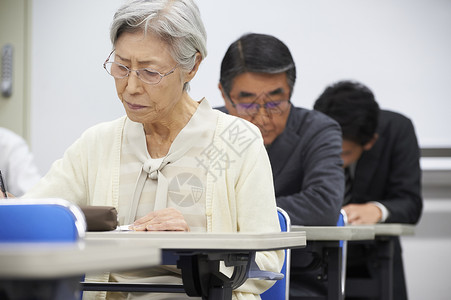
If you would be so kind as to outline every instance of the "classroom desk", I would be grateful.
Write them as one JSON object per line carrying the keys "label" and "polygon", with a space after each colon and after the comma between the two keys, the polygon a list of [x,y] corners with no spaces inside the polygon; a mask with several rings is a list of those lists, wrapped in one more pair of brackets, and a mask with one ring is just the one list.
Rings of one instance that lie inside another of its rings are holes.
{"label": "classroom desk", "polygon": [[373,228],[375,232],[375,239],[371,241],[352,242],[353,244],[374,246],[375,251],[369,253],[368,261],[372,261],[374,266],[374,275],[367,278],[355,277],[347,277],[346,282],[346,296],[361,297],[367,295],[372,295],[376,298],[382,300],[397,300],[393,298],[393,267],[394,247],[396,240],[401,236],[414,235],[415,231],[415,225],[405,224],[395,224],[383,223],[385,224],[367,225],[363,225],[363,227]]}
{"label": "classroom desk", "polygon": [[[393,223],[391,224],[387,223],[385,224],[377,224],[372,226],[374,226],[376,238],[380,237],[389,236],[403,236],[414,235],[415,233],[415,225],[407,224],[401,224]],[[368,225],[366,226],[370,226],[372,225]]]}
{"label": "classroom desk", "polygon": [[[157,265],[161,263],[161,251],[156,247],[150,247],[146,245],[133,245],[128,243],[116,244],[93,241],[82,241],[77,243],[0,243],[0,299],[47,299],[57,300],[62,299],[69,300],[78,298],[80,287],[80,278],[86,272],[117,271],[140,267]],[[115,251],[111,251],[113,245]]]}
{"label": "classroom desk", "polygon": [[339,241],[343,240],[347,241],[356,240],[371,240],[375,238],[375,231],[374,227],[366,226],[345,226],[341,227],[331,226],[299,226],[295,225],[291,227],[291,231],[305,231],[306,235],[307,241]]}
{"label": "classroom desk", "polygon": [[317,257],[317,263],[321,279],[327,281],[327,294],[314,297],[305,297],[305,299],[314,299],[343,300],[344,282],[343,277],[345,276],[344,269],[343,252],[346,256],[346,246],[341,247],[341,241],[352,241],[373,240],[375,237],[375,231],[374,227],[360,226],[346,226],[342,227],[330,226],[297,226],[295,225],[291,227],[291,232],[305,231],[307,239],[307,248],[298,251],[306,251],[314,253]]}
{"label": "classroom desk", "polygon": [[[269,272],[260,271],[254,261],[256,251],[276,250],[290,248],[300,248],[306,246],[305,231],[255,234],[241,233],[204,233],[182,232],[88,232],[85,240],[104,241],[115,241],[128,242],[132,244],[137,243],[151,247],[157,246],[164,250],[166,255],[163,263],[168,264],[176,263],[178,268],[182,270],[183,289],[177,285],[172,285],[97,283],[83,283],[83,289],[93,291],[111,290],[118,291],[163,292],[185,292],[190,296],[195,296],[213,300],[232,299],[232,290],[243,284],[247,278],[253,278],[280,279],[280,275]],[[233,275],[229,278],[218,271],[221,262],[234,267]],[[168,255],[176,258],[168,261]]]}

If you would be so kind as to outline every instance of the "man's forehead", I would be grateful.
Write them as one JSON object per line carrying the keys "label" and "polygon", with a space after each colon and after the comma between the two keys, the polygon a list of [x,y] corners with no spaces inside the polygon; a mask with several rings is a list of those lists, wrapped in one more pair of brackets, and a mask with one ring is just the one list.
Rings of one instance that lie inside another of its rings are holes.
{"label": "man's forehead", "polygon": [[287,82],[287,78],[285,73],[272,74],[260,73],[247,72],[242,74],[241,74],[234,78],[232,88],[236,93],[246,93],[255,94],[281,92],[289,92],[289,87]]}
{"label": "man's forehead", "polygon": [[284,94],[286,91],[287,93],[286,88],[282,87],[276,87],[278,88],[262,90],[256,91],[254,88],[251,92],[251,90],[241,89],[238,91],[238,96],[244,97],[249,96],[256,96],[264,94],[271,95],[275,95]]}

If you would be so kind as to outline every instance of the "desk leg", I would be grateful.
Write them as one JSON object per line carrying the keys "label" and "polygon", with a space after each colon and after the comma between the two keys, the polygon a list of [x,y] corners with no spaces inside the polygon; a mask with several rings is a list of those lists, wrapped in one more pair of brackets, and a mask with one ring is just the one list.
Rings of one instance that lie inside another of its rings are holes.
{"label": "desk leg", "polygon": [[223,274],[219,272],[220,262],[219,260],[209,260],[208,255],[197,255],[193,256],[187,255],[181,255],[177,265],[178,268],[182,270],[182,277],[185,290],[188,296],[200,296],[204,299],[219,300],[230,300],[232,297],[232,291],[231,280]]}
{"label": "desk leg", "polygon": [[391,237],[378,237],[373,241],[351,242],[358,246],[363,245],[366,249],[366,256],[367,264],[363,267],[367,268],[369,272],[369,276],[361,277],[350,277],[346,278],[346,297],[364,297],[376,298],[380,300],[393,300],[393,268],[394,246],[394,239]]}
{"label": "desk leg", "polygon": [[[297,300],[343,300],[342,287],[342,265],[343,267],[342,250],[339,241],[310,241],[306,248],[293,250],[292,253],[292,273],[290,291],[290,299]],[[293,281],[293,278],[296,278],[297,282]],[[310,264],[305,265],[306,261]]]}
{"label": "desk leg", "polygon": [[381,239],[376,239],[377,255],[380,262],[380,270],[379,275],[381,294],[381,300],[393,300],[393,265],[394,247],[393,238],[379,238]]}
{"label": "desk leg", "polygon": [[208,298],[204,298],[202,299],[221,300],[225,300],[232,299],[232,291],[231,284],[228,278],[224,275],[220,273],[218,274],[212,274],[211,279],[210,277],[209,291]]}
{"label": "desk leg", "polygon": [[325,259],[327,263],[327,290],[328,288],[327,299],[330,300],[343,300],[342,289],[342,247],[329,247],[325,249]]}

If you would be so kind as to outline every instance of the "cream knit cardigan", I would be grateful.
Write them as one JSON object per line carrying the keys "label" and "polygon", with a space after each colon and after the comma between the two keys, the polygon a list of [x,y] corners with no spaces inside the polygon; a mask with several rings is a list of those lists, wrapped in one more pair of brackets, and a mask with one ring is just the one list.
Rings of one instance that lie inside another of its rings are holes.
{"label": "cream knit cardigan", "polygon": [[[207,232],[276,232],[280,231],[277,215],[272,175],[269,159],[258,128],[244,120],[212,110],[218,117],[213,143],[216,149],[228,149],[229,145],[221,137],[234,122],[242,122],[248,129],[242,137],[255,139],[244,152],[238,153],[228,150],[230,165],[219,178],[207,173],[206,198]],[[87,130],[65,153],[62,159],[57,160],[41,181],[26,194],[23,198],[47,198],[51,197],[62,198],[80,205],[97,205],[118,206],[120,162],[122,134],[126,118],[125,116],[113,121],[99,124]],[[260,294],[272,285],[274,281],[256,280],[251,279],[233,292],[233,299],[260,299]],[[279,272],[283,263],[284,251],[257,252],[256,261],[261,270]],[[100,292],[89,299],[105,299],[106,292]],[[101,278],[97,276],[94,280],[108,281],[108,273]]]}

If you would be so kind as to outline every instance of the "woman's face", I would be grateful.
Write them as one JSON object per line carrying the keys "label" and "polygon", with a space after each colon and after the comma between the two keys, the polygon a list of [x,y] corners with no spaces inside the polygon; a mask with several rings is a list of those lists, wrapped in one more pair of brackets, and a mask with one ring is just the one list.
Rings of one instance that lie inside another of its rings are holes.
{"label": "woman's face", "polygon": [[[184,94],[183,89],[184,83],[192,79],[191,76],[177,67],[172,74],[163,77],[158,84],[152,85],[145,83],[138,77],[136,72],[131,71],[128,77],[120,79],[115,79],[116,88],[118,96],[124,106],[128,117],[133,121],[146,124],[162,121],[169,121],[168,118],[176,105],[182,98]],[[176,62],[170,54],[168,45],[163,41],[152,34],[145,35],[141,32],[134,33],[123,33],[117,40],[115,47],[115,54],[114,61],[120,63],[133,70],[148,68],[155,70],[162,74],[166,74],[176,66]]]}

